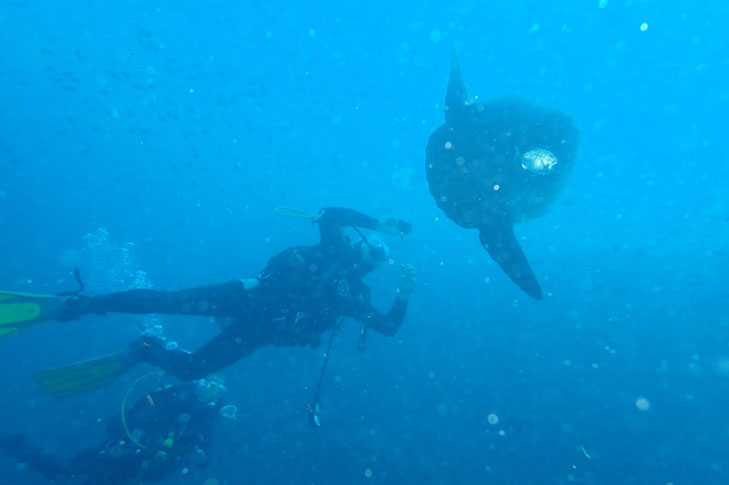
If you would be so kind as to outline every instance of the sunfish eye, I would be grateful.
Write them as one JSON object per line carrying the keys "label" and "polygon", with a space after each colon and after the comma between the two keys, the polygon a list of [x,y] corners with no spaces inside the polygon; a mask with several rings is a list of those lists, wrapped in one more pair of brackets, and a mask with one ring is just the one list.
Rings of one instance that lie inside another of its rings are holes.
{"label": "sunfish eye", "polygon": [[546,174],[552,171],[558,162],[557,158],[551,151],[541,148],[537,148],[525,152],[520,158],[521,167],[535,174]]}

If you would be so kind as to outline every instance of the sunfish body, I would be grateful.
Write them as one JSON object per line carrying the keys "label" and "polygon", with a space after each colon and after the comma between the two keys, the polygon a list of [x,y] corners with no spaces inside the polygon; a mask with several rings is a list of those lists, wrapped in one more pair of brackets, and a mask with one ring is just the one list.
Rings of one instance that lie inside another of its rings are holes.
{"label": "sunfish body", "polygon": [[439,206],[449,218],[463,227],[479,229],[482,245],[503,270],[522,290],[535,299],[542,299],[542,290],[514,233],[514,224],[536,218],[545,213],[564,189],[575,163],[579,138],[578,130],[567,114],[518,97],[501,97],[482,102],[469,101],[458,63],[454,56],[452,64],[445,106],[445,123],[431,134],[426,150],[426,171],[430,191]]}

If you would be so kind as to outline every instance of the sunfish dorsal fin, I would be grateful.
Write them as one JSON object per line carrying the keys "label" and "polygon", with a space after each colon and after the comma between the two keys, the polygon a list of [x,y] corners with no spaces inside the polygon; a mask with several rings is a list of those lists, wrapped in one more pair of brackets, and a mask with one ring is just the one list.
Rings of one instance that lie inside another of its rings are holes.
{"label": "sunfish dorsal fin", "polygon": [[450,74],[445,103],[445,118],[447,123],[452,123],[467,112],[466,104],[468,99],[467,90],[463,78],[457,56],[454,51],[452,58]]}
{"label": "sunfish dorsal fin", "polygon": [[542,291],[534,273],[513,231],[513,225],[506,223],[480,228],[479,237],[482,245],[488,252],[492,259],[496,261],[509,278],[531,297],[538,300],[542,298]]}

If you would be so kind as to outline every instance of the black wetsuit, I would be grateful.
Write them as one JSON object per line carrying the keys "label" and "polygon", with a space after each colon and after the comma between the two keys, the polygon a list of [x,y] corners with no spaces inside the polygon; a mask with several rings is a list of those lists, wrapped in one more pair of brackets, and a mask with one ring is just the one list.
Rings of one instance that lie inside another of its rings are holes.
{"label": "black wetsuit", "polygon": [[[356,319],[369,328],[387,335],[395,335],[405,317],[407,301],[397,298],[388,314],[383,315],[372,307],[369,288],[361,278],[374,268],[362,264],[358,248],[353,247],[344,230],[348,226],[377,229],[378,220],[355,211],[343,208],[327,208],[322,210],[318,222],[321,238],[319,245],[292,247],[272,258],[258,277],[258,287],[245,289],[243,282],[238,281],[173,292],[149,290],[135,290],[81,299],[75,303],[81,314],[111,312],[203,315],[231,318],[231,323],[217,336],[194,353],[176,349],[165,349],[157,339],[147,339],[140,353],[142,359],[180,378],[188,380],[204,376],[231,364],[262,346],[318,345],[322,333],[336,325],[340,318],[346,316]],[[401,222],[403,232],[409,232],[409,225]]]}
{"label": "black wetsuit", "polygon": [[88,448],[67,459],[48,453],[29,444],[22,435],[0,435],[0,450],[22,462],[51,480],[66,479],[80,479],[85,484],[123,485],[161,480],[173,473],[187,473],[183,470],[204,469],[208,462],[207,453],[211,440],[213,425],[221,405],[218,401],[205,402],[199,399],[195,389],[196,383],[187,383],[165,388],[141,398],[126,410],[125,415],[129,432],[138,443],[132,441],[123,427],[120,417],[115,415],[107,424],[107,440],[100,445]]}

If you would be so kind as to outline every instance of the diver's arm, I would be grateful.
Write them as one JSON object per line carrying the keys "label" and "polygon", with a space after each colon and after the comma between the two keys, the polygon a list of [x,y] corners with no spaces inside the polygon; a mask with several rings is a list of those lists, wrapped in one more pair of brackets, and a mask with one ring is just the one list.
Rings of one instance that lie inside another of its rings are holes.
{"label": "diver's arm", "polygon": [[387,217],[375,218],[351,209],[338,207],[329,207],[321,210],[317,219],[320,229],[322,245],[341,240],[341,232],[343,228],[348,226],[362,228],[390,234],[408,234],[411,230],[411,224],[394,217]]}
{"label": "diver's arm", "polygon": [[221,405],[217,402],[210,402],[205,404],[203,409],[198,407],[195,413],[195,417],[191,424],[190,430],[191,434],[189,446],[189,452],[194,453],[195,465],[198,469],[204,469],[208,466],[210,461],[208,455],[209,451],[212,447],[212,434],[215,421],[219,415]]}
{"label": "diver's arm", "polygon": [[408,300],[397,297],[390,310],[386,315],[379,312],[370,305],[363,305],[360,311],[356,314],[352,316],[368,328],[385,335],[390,336],[394,336],[397,332],[404,321],[408,305]]}
{"label": "diver's arm", "polygon": [[237,280],[232,282],[178,291],[163,291],[139,289],[90,297],[82,296],[68,299],[57,315],[57,320],[70,320],[79,318],[85,314],[94,313],[102,314],[108,312],[138,314],[174,314],[220,316],[238,316],[245,313],[249,296],[242,281]]}
{"label": "diver's arm", "polygon": [[365,325],[365,326],[385,335],[392,336],[396,334],[405,318],[409,298],[415,286],[415,271],[412,265],[406,264],[401,267],[399,290],[396,299],[387,315],[383,315],[373,308],[370,302],[369,291],[364,292],[362,303],[358,309],[357,315],[352,315]]}
{"label": "diver's arm", "polygon": [[350,209],[338,207],[328,207],[322,209],[319,214],[317,221],[320,231],[321,245],[325,247],[337,246],[342,240],[342,232],[344,228],[348,226],[359,227],[367,229],[376,229],[379,220],[359,212]]}

